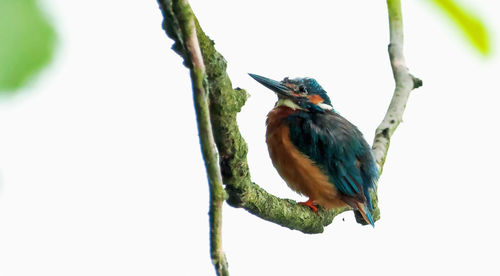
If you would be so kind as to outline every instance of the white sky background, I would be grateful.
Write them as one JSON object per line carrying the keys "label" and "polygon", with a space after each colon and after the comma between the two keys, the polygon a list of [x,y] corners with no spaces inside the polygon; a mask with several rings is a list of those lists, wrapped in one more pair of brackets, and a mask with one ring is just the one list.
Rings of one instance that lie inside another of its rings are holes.
{"label": "white sky background", "polygon": [[[208,187],[199,147],[188,72],[181,64],[181,60],[170,48],[172,44],[161,28],[162,17],[155,1],[81,1],[45,0],[59,34],[59,46],[54,62],[39,78],[17,96],[0,100],[0,275],[213,275],[208,246]],[[498,53],[487,61],[474,53],[455,29],[424,1],[404,1],[405,52],[411,72],[424,80],[424,86],[413,92],[402,123],[393,137],[384,172],[379,182],[379,200],[382,216],[374,228],[357,225],[351,212],[342,214],[320,235],[307,235],[266,222],[240,209],[224,206],[223,242],[232,275],[499,275],[500,228],[498,224],[499,160],[498,104],[500,63]],[[303,1],[199,1],[190,1],[201,23],[229,64],[228,71],[235,87],[245,88],[251,95],[239,116],[240,129],[249,146],[248,158],[253,181],[275,195],[301,200],[305,199],[291,192],[272,167],[264,140],[266,114],[275,102],[275,95],[248,76],[250,72],[276,79],[298,76],[313,76],[328,92],[336,109],[360,128],[371,143],[375,129],[383,117],[394,87],[387,54],[388,26],[385,1],[312,1],[306,6]],[[497,38],[500,23],[494,1],[465,1],[478,10]]]}

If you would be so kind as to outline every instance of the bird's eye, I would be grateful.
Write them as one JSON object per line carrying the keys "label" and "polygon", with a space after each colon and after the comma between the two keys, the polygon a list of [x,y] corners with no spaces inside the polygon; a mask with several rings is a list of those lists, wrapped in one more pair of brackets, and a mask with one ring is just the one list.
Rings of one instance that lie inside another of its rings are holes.
{"label": "bird's eye", "polygon": [[299,86],[299,92],[304,94],[307,93],[307,89],[303,86]]}

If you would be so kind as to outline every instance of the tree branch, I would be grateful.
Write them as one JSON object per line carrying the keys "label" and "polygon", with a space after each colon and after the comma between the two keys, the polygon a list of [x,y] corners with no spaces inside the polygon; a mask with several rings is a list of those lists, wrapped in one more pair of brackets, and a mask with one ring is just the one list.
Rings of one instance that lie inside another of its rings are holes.
{"label": "tree branch", "polygon": [[[411,91],[423,85],[421,80],[411,75],[407,67],[403,53],[403,45],[404,41],[402,13],[400,0],[387,0],[390,34],[390,43],[388,47],[389,56],[396,86],[388,109],[384,118],[376,130],[375,136],[372,148],[380,175],[382,174],[384,165],[390,144],[390,140],[397,127],[402,121],[402,117]],[[378,199],[376,189],[371,192],[374,208],[372,214],[375,220],[380,219],[380,211],[378,207]],[[356,219],[359,223],[366,223],[358,211],[355,211]]]}
{"label": "tree branch", "polygon": [[159,4],[164,7],[170,6],[171,9],[161,9],[173,13],[165,14],[165,18],[169,18],[170,22],[177,22],[171,26],[176,27],[175,34],[178,38],[182,37],[180,45],[185,46],[177,50],[184,52],[182,55],[184,57],[186,66],[190,69],[197,122],[202,154],[204,159],[208,177],[210,196],[210,207],[209,211],[210,231],[210,245],[212,262],[215,268],[217,275],[224,276],[229,275],[228,266],[226,258],[222,248],[222,206],[225,199],[225,193],[222,184],[223,183],[216,150],[215,143],[210,120],[209,103],[208,95],[209,91],[206,78],[206,70],[197,35],[194,15],[186,0],[178,0],[176,1],[159,1]]}
{"label": "tree branch", "polygon": [[404,40],[403,31],[403,24],[400,0],[387,0],[390,31],[390,42],[388,49],[392,69],[396,85],[392,99],[385,116],[383,120],[376,130],[374,142],[372,147],[375,158],[380,174],[382,173],[390,142],[391,137],[398,126],[402,121],[402,117],[411,91],[416,88],[422,86],[422,81],[412,76],[407,68],[403,52],[403,44]]}

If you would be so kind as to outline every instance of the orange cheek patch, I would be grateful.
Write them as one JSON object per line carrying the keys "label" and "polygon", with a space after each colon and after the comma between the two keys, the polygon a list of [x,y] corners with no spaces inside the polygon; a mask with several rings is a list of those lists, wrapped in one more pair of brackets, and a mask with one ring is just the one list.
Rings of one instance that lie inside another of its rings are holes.
{"label": "orange cheek patch", "polygon": [[308,96],[310,102],[314,104],[318,104],[323,102],[324,101],[322,97],[318,95],[310,95],[312,96]]}

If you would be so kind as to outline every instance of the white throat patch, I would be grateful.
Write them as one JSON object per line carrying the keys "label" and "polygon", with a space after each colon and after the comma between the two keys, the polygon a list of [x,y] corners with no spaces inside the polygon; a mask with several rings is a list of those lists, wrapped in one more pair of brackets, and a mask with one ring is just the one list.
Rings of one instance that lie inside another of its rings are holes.
{"label": "white throat patch", "polygon": [[[294,110],[305,110],[291,100],[289,99],[279,99],[275,106],[275,107],[284,106],[288,107]],[[333,110],[333,108],[332,106],[325,103],[321,103],[317,104],[317,106],[324,110],[329,110],[329,111]]]}
{"label": "white throat patch", "polygon": [[279,99],[275,106],[275,107],[284,106],[288,107],[294,110],[298,109],[302,110],[303,109],[291,100],[289,99]]}
{"label": "white throat patch", "polygon": [[316,105],[318,106],[324,110],[333,110],[333,107],[332,106],[325,103],[320,103]]}

